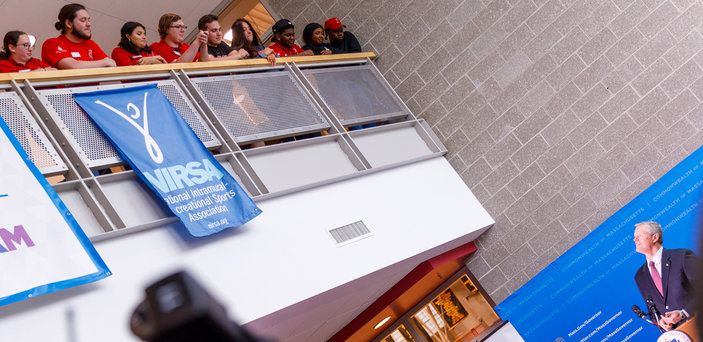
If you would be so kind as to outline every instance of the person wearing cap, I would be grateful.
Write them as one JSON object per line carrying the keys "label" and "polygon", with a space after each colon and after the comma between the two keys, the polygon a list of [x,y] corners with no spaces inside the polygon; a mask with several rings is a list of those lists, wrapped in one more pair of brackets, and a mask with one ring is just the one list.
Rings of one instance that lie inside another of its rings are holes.
{"label": "person wearing cap", "polygon": [[334,17],[327,20],[324,24],[324,29],[334,53],[349,53],[362,52],[361,47],[355,35],[350,32],[344,30],[345,27],[337,17]]}
{"label": "person wearing cap", "polygon": [[274,34],[272,40],[274,43],[268,47],[274,51],[277,57],[294,56],[304,56],[311,55],[295,43],[295,36],[294,25],[288,19],[283,19],[278,21],[273,25],[272,30]]}

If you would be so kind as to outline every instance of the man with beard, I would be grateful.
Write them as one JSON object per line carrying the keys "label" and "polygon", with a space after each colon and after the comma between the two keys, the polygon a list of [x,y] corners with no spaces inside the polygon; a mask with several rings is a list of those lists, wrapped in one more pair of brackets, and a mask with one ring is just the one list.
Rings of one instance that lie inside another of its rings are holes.
{"label": "man with beard", "polygon": [[84,6],[76,3],[63,6],[60,11],[58,17],[59,20],[55,23],[55,28],[61,31],[61,35],[56,38],[52,38],[45,41],[42,47],[42,60],[53,67],[60,69],[74,69],[104,67],[112,67],[116,66],[115,61],[108,57],[103,51],[95,42],[91,40],[91,28],[90,17]]}

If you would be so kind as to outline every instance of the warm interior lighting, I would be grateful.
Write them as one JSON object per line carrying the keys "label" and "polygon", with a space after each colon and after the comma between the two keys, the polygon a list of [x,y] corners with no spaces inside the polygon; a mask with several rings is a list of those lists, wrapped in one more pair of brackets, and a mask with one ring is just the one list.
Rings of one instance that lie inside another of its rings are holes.
{"label": "warm interior lighting", "polygon": [[388,316],[385,318],[377,324],[374,328],[374,329],[378,329],[379,328],[389,321],[391,318],[391,316]]}

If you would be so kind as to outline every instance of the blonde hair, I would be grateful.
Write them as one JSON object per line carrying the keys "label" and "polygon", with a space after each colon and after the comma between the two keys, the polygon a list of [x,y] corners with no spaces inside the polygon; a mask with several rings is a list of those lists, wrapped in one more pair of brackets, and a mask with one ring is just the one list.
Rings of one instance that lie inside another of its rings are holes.
{"label": "blonde hair", "polygon": [[176,21],[181,20],[181,17],[179,15],[171,13],[166,13],[160,17],[158,24],[158,31],[161,38],[164,38],[167,34],[168,29],[171,25],[172,23]]}

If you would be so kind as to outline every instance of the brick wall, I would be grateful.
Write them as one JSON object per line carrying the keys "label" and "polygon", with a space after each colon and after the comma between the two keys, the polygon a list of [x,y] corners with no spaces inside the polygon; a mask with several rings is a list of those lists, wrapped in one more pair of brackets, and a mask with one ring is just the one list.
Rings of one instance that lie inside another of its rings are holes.
{"label": "brick wall", "polygon": [[300,33],[305,24],[336,16],[358,37],[364,50],[378,53],[377,66],[415,114],[427,119],[449,150],[448,159],[496,221],[495,226],[478,239],[479,250],[467,264],[497,303],[504,299],[703,143],[703,26],[703,2],[690,0],[414,0],[271,0],[267,2],[278,15],[292,20]]}

